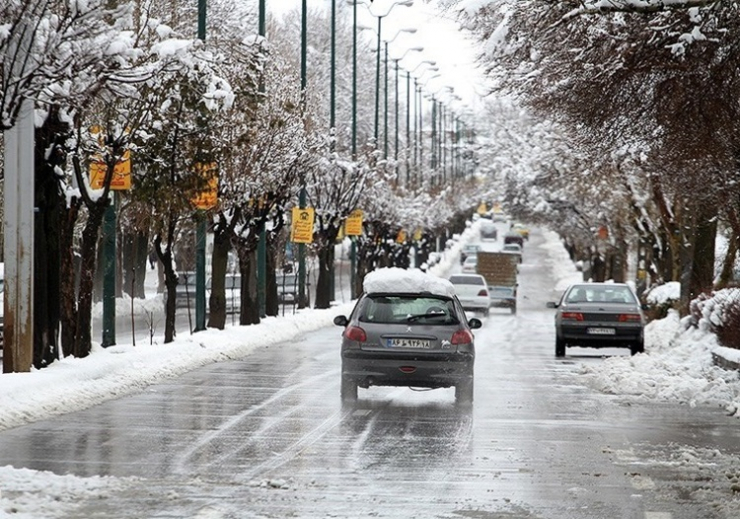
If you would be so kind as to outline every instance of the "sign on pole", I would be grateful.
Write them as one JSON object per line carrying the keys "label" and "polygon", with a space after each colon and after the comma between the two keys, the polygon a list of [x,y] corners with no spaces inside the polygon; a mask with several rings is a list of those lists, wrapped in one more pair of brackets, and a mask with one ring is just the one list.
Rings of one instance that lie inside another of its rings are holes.
{"label": "sign on pole", "polygon": [[203,180],[205,185],[199,190],[192,200],[193,205],[196,209],[203,210],[208,210],[214,208],[218,202],[218,166],[216,162],[204,164],[200,163],[196,164],[196,171]]}
{"label": "sign on pole", "polygon": [[313,231],[315,214],[313,208],[300,208],[294,207],[292,211],[291,237],[291,241],[295,243],[313,243]]}
{"label": "sign on pole", "polygon": [[345,224],[345,232],[347,236],[358,236],[362,235],[363,211],[359,209],[355,209],[347,218]]}

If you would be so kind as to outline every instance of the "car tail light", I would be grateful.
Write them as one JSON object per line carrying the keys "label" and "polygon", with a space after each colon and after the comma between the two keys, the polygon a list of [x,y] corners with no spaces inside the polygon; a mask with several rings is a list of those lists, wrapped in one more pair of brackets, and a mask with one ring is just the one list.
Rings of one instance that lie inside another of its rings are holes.
{"label": "car tail light", "polygon": [[563,312],[561,317],[565,320],[569,320],[582,321],[584,320],[583,314],[579,312]]}
{"label": "car tail light", "polygon": [[367,339],[366,332],[362,328],[355,326],[349,326],[344,333],[345,338],[359,342],[365,342]]}
{"label": "car tail light", "polygon": [[618,317],[618,321],[621,322],[641,322],[641,316],[638,314],[620,314]]}
{"label": "car tail light", "polygon": [[488,296],[488,294],[487,290],[483,289],[481,289],[477,295],[480,296]]}
{"label": "car tail light", "polygon": [[474,338],[472,333],[468,330],[457,330],[452,336],[451,340],[451,344],[454,345],[469,344],[473,342]]}

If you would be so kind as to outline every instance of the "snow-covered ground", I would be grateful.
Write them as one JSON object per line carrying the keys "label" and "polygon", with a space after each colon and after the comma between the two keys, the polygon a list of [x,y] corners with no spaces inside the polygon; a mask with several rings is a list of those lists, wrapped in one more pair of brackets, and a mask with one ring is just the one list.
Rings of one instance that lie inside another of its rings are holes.
{"label": "snow-covered ground", "polygon": [[[84,359],[66,358],[43,370],[32,372],[0,375],[0,431],[56,415],[83,409],[214,362],[245,357],[257,347],[286,341],[312,330],[331,325],[333,316],[351,311],[352,303],[346,303],[328,310],[303,310],[294,315],[265,319],[260,325],[244,327],[234,326],[221,331],[211,330],[181,337],[171,344],[126,346],[120,345],[104,349],[96,345],[92,354]],[[598,364],[583,365],[579,370],[584,383],[601,391],[643,401],[677,401],[693,406],[700,404],[719,405],[734,415],[740,405],[740,383],[737,372],[723,370],[712,364],[711,352],[722,351],[729,359],[737,359],[739,352],[719,347],[710,332],[694,329],[684,332],[677,315],[672,313],[666,318],[649,324],[646,331],[646,353],[632,357],[624,356],[611,357]],[[63,476],[6,466],[0,468],[0,518],[6,514],[23,519],[59,516],[64,509],[73,505],[76,496],[113,493],[121,481],[113,478]],[[559,290],[581,278],[555,234],[545,231],[550,267]],[[461,246],[478,239],[478,226],[474,223],[429,271],[434,274],[445,275],[457,264]]]}

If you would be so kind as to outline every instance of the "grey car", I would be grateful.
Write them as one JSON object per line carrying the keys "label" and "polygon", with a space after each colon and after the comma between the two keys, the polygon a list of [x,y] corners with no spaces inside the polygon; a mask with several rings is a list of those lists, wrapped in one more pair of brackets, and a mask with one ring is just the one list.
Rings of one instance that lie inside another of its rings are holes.
{"label": "grey car", "polygon": [[556,336],[555,354],[558,358],[564,356],[566,348],[575,346],[596,348],[615,347],[628,347],[633,355],[644,352],[644,334],[645,318],[643,312],[643,307],[629,285],[622,283],[579,283],[572,285],[565,290],[559,302],[550,302],[546,306],[558,309],[555,316]]}
{"label": "grey car", "polygon": [[342,363],[341,397],[345,401],[355,401],[358,396],[358,387],[383,386],[402,386],[428,388],[455,387],[455,398],[458,403],[471,403],[473,399],[475,351],[472,329],[480,328],[482,324],[479,319],[466,320],[465,313],[457,297],[426,292],[412,293],[381,292],[363,294],[358,300],[350,316],[336,316],[334,323],[345,328],[342,337],[341,355]]}

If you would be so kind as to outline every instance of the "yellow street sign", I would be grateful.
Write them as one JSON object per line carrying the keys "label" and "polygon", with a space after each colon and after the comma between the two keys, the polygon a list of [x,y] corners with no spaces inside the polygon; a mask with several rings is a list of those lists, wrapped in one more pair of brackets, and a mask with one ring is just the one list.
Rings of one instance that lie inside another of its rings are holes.
{"label": "yellow street sign", "polygon": [[417,228],[414,232],[413,236],[413,240],[416,241],[421,241],[421,240],[423,236],[423,232],[421,228]]}
{"label": "yellow street sign", "polygon": [[358,236],[362,235],[363,211],[359,209],[355,209],[347,218],[345,224],[345,231],[347,236]]}
{"label": "yellow street sign", "polygon": [[291,242],[298,243],[313,243],[313,230],[315,213],[313,208],[305,208],[303,209],[294,207],[292,211],[291,238]]}
{"label": "yellow street sign", "polygon": [[402,229],[398,233],[396,238],[396,242],[400,244],[401,243],[405,243],[407,239],[407,235],[406,231]]}
{"label": "yellow street sign", "polygon": [[487,206],[485,202],[481,202],[478,207],[477,209],[477,213],[480,215],[482,215],[486,213],[487,211]]}
{"label": "yellow street sign", "polygon": [[[127,190],[131,189],[131,169],[130,150],[126,150],[122,158],[115,164],[111,181],[110,190]],[[107,171],[107,167],[106,163],[100,160],[93,160],[90,164],[90,185],[92,189],[103,189],[105,177]]]}
{"label": "yellow street sign", "polygon": [[197,192],[191,201],[194,207],[201,210],[208,210],[216,206],[218,201],[218,164],[214,162],[209,164],[196,163],[196,171],[208,184]]}

